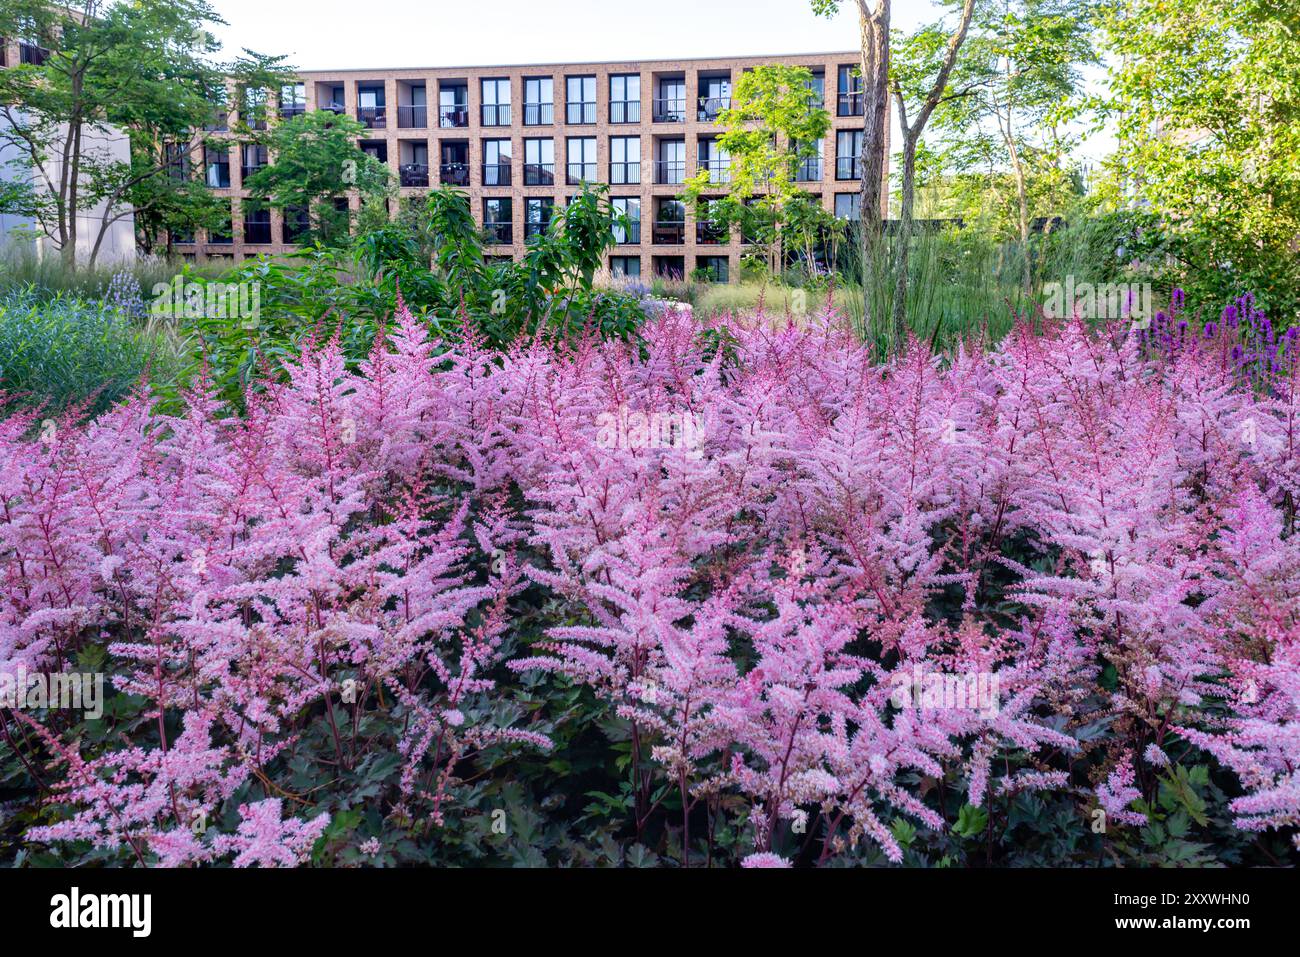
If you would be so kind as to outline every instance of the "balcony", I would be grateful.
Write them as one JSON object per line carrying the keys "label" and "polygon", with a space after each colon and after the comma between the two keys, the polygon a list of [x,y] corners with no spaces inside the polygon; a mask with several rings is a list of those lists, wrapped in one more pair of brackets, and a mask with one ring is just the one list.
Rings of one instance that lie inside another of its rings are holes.
{"label": "balcony", "polygon": [[640,122],[640,100],[610,102],[610,124],[634,124]]}
{"label": "balcony", "polygon": [[641,180],[640,162],[610,162],[610,183],[616,185],[639,184]]}
{"label": "balcony", "polygon": [[652,242],[656,245],[681,245],[685,244],[686,224],[681,221],[661,221],[654,224]]}
{"label": "balcony", "polygon": [[427,108],[424,104],[399,105],[397,108],[398,128],[411,128],[418,129],[427,128]]}
{"label": "balcony", "polygon": [[655,183],[663,185],[676,185],[685,183],[685,160],[660,160],[655,163]]}
{"label": "balcony", "polygon": [[554,163],[524,163],[524,186],[547,186],[554,185]]}
{"label": "balcony", "polygon": [[374,106],[372,107],[358,107],[356,112],[357,118],[364,126],[370,129],[386,129],[386,106]]}
{"label": "balcony", "polygon": [[430,170],[428,164],[420,163],[408,163],[399,165],[399,180],[402,187],[427,187],[431,184],[429,176]]}
{"label": "balcony", "polygon": [[837,116],[864,116],[863,94],[859,92],[850,92],[848,93],[840,93],[837,98]]}
{"label": "balcony", "polygon": [[729,229],[726,225],[709,222],[696,222],[696,243],[703,245],[719,245],[730,241]]}
{"label": "balcony", "polygon": [[730,162],[723,160],[701,160],[698,165],[701,171],[707,171],[709,184],[726,184],[730,182]]}
{"label": "balcony", "polygon": [[306,111],[306,106],[302,103],[294,103],[292,104],[284,104],[279,107],[279,115],[282,120],[290,120],[298,116],[304,115]]}
{"label": "balcony", "polygon": [[445,162],[440,165],[440,180],[441,184],[467,187],[470,183],[470,173],[468,164],[461,162]]}
{"label": "balcony", "polygon": [[554,121],[554,103],[524,103],[524,125],[532,126],[541,125],[551,125]]}
{"label": "balcony", "polygon": [[653,122],[684,123],[686,119],[686,102],[685,97],[679,98],[656,98],[653,103]]}
{"label": "balcony", "polygon": [[578,185],[595,182],[598,176],[596,163],[569,163],[566,170],[566,185]]}
{"label": "balcony", "polygon": [[439,127],[444,128],[463,128],[469,126],[469,112],[467,104],[454,104],[456,105],[439,107]]}
{"label": "balcony", "polygon": [[861,162],[859,157],[838,157],[836,163],[836,180],[861,180]]}
{"label": "balcony", "polygon": [[320,104],[318,108],[323,111],[327,112],[331,112],[337,115],[346,115],[346,108],[343,100],[329,100]]}
{"label": "balcony", "polygon": [[512,182],[512,165],[508,162],[503,163],[485,163],[482,168],[482,183],[485,187],[492,186],[510,186]]}
{"label": "balcony", "polygon": [[511,122],[511,104],[483,104],[481,108],[481,126],[509,126]]}
{"label": "balcony", "polygon": [[582,102],[569,102],[566,107],[566,122],[571,125],[591,125],[596,123],[596,112],[597,104],[593,101],[586,101]]}
{"label": "balcony", "polygon": [[513,228],[511,223],[484,223],[483,229],[485,242],[490,245],[509,245],[513,243]]}
{"label": "balcony", "polygon": [[697,100],[698,122],[714,122],[724,110],[730,109],[731,103],[730,97],[701,97]]}

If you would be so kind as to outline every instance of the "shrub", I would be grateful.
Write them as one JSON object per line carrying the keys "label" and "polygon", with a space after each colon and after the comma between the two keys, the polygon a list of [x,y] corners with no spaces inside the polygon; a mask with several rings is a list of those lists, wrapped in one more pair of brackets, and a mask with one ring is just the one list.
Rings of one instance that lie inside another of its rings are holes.
{"label": "shrub", "polygon": [[[5,671],[104,667],[116,688],[106,719],[78,721],[63,711],[14,712],[3,725],[16,750],[5,775],[49,790],[15,825],[35,861],[54,843],[65,860],[259,864],[493,860],[685,864],[1240,863],[1286,858],[1300,817],[1296,670],[1300,633],[1296,371],[1280,369],[1267,389],[1243,388],[1228,337],[1152,355],[1136,338],[1074,324],[1017,330],[995,349],[962,348],[944,364],[915,341],[905,356],[878,367],[837,321],[781,330],[731,320],[702,338],[694,321],[672,309],[649,321],[640,344],[586,336],[561,349],[534,340],[497,355],[475,338],[435,345],[407,311],[353,373],[336,340],[311,342],[240,419],[225,418],[202,382],[179,417],[160,416],[140,394],[92,423],[29,440],[29,416],[0,425],[4,574],[0,656]],[[496,813],[509,818],[512,837],[494,837]]]}

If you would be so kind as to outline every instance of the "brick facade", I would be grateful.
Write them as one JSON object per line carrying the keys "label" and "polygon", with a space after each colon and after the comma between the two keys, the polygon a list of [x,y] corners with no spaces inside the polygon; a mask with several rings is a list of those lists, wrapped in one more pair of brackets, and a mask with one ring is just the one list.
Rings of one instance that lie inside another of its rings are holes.
{"label": "brick facade", "polygon": [[[806,186],[828,210],[836,210],[835,194],[857,194],[857,157],[839,157],[839,131],[862,130],[861,95],[838,96],[840,68],[858,64],[857,52],[666,61],[580,63],[423,69],[314,71],[301,74],[306,109],[333,108],[371,124],[362,144],[383,153],[394,175],[408,182],[399,189],[403,197],[418,197],[447,180],[469,192],[475,219],[483,223],[485,198],[511,199],[511,234],[489,248],[490,254],[517,257],[524,251],[527,199],[551,199],[557,209],[580,188],[569,182],[570,163],[577,176],[604,183],[620,178],[640,180],[610,185],[610,196],[640,201],[640,241],[628,236],[608,254],[624,263],[638,262],[643,278],[665,266],[687,272],[725,260],[728,278],[736,278],[741,248],[740,236],[711,236],[688,216],[684,228],[655,228],[660,201],[680,194],[679,180],[697,173],[701,142],[721,132],[708,116],[721,104],[709,96],[708,79],[721,78],[734,83],[745,69],[774,62],[803,66],[820,73],[833,127],[824,141],[821,168],[809,168]],[[199,259],[285,253],[294,247],[285,243],[283,216],[272,210],[269,243],[250,243],[240,215],[242,153],[234,133],[212,132],[211,139],[229,139],[229,187],[215,190],[233,200],[233,243],[213,243],[200,234],[194,244],[177,244],[177,251]],[[639,137],[639,171],[628,165],[611,170],[616,137]],[[526,109],[525,80],[550,79],[552,110]],[[595,108],[568,101],[568,79],[591,77],[595,96]],[[494,109],[484,99],[483,80],[508,80],[509,110]],[[636,77],[639,89],[635,107],[611,96],[613,77]],[[485,171],[487,140],[509,140],[510,162]],[[526,157],[525,140],[552,140],[552,167],[526,161],[551,155]],[[583,163],[592,144],[577,141],[594,139],[594,170]],[[457,104],[444,111],[439,106],[444,89]],[[463,84],[465,109],[449,91]],[[675,148],[685,161],[658,162],[661,156],[676,157]],[[420,164],[427,165],[428,186],[423,185]],[[453,162],[442,164],[444,146]],[[415,104],[423,87],[423,110]],[[680,140],[680,148],[661,145]]]}

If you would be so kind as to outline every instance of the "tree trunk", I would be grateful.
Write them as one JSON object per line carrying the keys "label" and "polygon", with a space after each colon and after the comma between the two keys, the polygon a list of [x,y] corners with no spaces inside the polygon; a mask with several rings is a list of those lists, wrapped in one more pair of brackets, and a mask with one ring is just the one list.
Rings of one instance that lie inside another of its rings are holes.
{"label": "tree trunk", "polygon": [[878,263],[882,230],[882,188],[887,139],[890,0],[879,0],[873,11],[866,0],[858,0],[860,33],[864,128],[860,158],[860,247],[862,283],[865,297],[869,286],[869,273]]}

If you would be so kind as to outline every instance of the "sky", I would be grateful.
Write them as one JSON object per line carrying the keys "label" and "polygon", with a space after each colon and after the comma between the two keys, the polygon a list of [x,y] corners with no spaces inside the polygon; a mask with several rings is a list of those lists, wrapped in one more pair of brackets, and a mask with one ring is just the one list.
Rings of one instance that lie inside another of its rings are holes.
{"label": "sky", "polygon": [[[265,54],[286,54],[291,67],[306,70],[463,66],[809,53],[858,50],[857,5],[851,0],[841,0],[838,16],[818,18],[806,0],[454,0],[208,0],[227,25],[214,29],[227,59],[247,48]],[[908,31],[938,18],[943,8],[929,0],[894,0],[891,27]],[[1079,153],[1095,162],[1114,146],[1109,133],[1088,137]],[[892,143],[901,143],[895,118]]]}
{"label": "sky", "polygon": [[[284,53],[298,69],[390,68],[824,52],[858,49],[856,5],[850,0],[841,3],[840,13],[831,20],[815,16],[807,0],[494,0],[209,0],[228,25],[215,31],[229,57],[246,47],[264,53]],[[894,0],[893,26],[907,29],[935,17],[931,0]]]}

